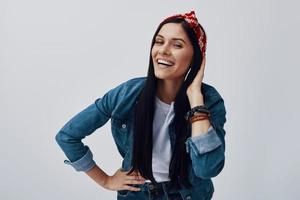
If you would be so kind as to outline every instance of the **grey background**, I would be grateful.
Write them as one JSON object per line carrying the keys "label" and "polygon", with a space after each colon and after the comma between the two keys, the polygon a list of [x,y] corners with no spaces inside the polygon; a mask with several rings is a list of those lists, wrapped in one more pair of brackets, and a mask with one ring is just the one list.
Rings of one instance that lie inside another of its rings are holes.
{"label": "grey background", "polygon": [[[214,199],[229,200],[299,199],[300,158],[299,131],[299,91],[296,87],[299,82],[299,53],[300,17],[297,13],[299,6],[298,1],[280,1],[262,0],[244,1],[238,0],[216,1],[99,1],[57,0],[49,1],[27,0],[1,0],[0,5],[0,126],[1,135],[0,146],[1,153],[0,166],[0,199],[74,199],[115,199],[116,192],[103,189],[82,172],[77,172],[63,162],[65,156],[53,139],[57,131],[72,117],[110,89],[131,78],[146,75],[148,64],[151,38],[160,21],[169,15],[195,10],[200,23],[204,26],[208,37],[207,58],[204,82],[213,85],[224,98],[227,111],[226,136],[226,164],[221,174],[213,179],[216,189]],[[111,137],[110,124],[108,123],[83,141],[92,149],[97,164],[111,175],[121,166],[121,159]]]}

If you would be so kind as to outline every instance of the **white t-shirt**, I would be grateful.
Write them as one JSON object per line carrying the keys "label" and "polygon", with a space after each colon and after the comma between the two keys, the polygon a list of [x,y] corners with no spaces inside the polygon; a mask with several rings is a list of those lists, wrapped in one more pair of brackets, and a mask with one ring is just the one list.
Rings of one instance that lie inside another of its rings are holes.
{"label": "white t-shirt", "polygon": [[154,177],[157,182],[168,181],[170,180],[168,176],[169,174],[169,166],[172,154],[171,150],[171,146],[169,134],[169,130],[168,129],[171,122],[175,115],[174,110],[174,101],[170,104],[163,102],[155,95],[155,109],[153,123],[153,139],[152,162],[152,168]]}

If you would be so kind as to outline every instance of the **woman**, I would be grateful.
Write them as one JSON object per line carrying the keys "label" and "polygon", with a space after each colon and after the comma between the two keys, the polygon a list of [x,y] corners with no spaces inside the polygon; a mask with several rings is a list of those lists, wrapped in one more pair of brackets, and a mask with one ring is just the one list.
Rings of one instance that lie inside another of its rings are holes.
{"label": "woman", "polygon": [[[65,160],[66,164],[73,166],[77,171],[83,171],[97,183],[107,189],[117,191],[117,199],[212,199],[214,189],[211,178],[217,176],[224,167],[225,135],[224,125],[226,121],[226,113],[223,99],[214,87],[202,82],[204,74],[205,64],[206,38],[204,30],[197,20],[195,14],[192,10],[190,13],[180,14],[169,17],[162,21],[158,27],[152,40],[148,73],[147,77],[133,78],[112,89],[85,109],[72,118],[59,132],[56,136],[56,140],[69,160]],[[91,134],[98,128],[104,125],[111,118],[111,130],[118,150],[123,158],[122,166],[114,175],[109,176],[96,165],[89,147],[80,142],[84,137]]]}

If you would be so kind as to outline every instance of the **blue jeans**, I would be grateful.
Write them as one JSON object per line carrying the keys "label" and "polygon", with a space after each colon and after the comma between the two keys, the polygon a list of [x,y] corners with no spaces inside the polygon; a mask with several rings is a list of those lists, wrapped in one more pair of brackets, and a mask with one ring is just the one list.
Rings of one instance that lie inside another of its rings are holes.
{"label": "blue jeans", "polygon": [[117,200],[192,200],[191,196],[186,196],[180,192],[180,190],[175,186],[171,187],[170,183],[171,182],[168,181],[164,182],[160,182],[157,186],[151,183],[146,182],[145,184],[135,185],[131,185],[133,186],[141,188],[141,190],[137,192],[136,191],[132,191],[126,190],[117,191]]}

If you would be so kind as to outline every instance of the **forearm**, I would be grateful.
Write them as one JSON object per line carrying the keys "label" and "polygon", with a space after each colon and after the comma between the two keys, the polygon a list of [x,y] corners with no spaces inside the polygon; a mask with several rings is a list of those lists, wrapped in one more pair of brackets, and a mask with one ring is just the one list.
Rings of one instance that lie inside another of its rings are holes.
{"label": "forearm", "polygon": [[[201,120],[193,122],[191,125],[191,136],[194,137],[199,136],[203,134],[207,133],[208,130],[211,124],[210,123],[208,119],[204,119],[206,120]],[[191,108],[192,108],[196,106],[204,105],[203,97],[202,96],[198,96],[200,97],[196,99],[191,103]]]}
{"label": "forearm", "polygon": [[192,123],[191,128],[192,126],[192,134],[191,132],[192,137],[200,136],[201,135],[206,134],[210,126],[210,123],[208,119],[204,119],[206,120],[197,121]]}
{"label": "forearm", "polygon": [[[191,137],[188,138],[186,142],[187,153],[189,153],[192,161],[192,165],[196,176],[200,177],[205,179],[214,177],[218,175],[222,170],[224,166],[225,160],[225,142],[224,137],[226,132],[223,127],[226,120],[225,116],[226,112],[224,105],[224,102],[221,96],[216,92],[216,95],[207,96],[205,104],[210,112],[210,118],[208,121],[207,119],[193,122],[191,125]],[[199,90],[193,88],[187,92],[191,108],[196,107],[194,106],[204,105],[204,100],[203,96]]]}
{"label": "forearm", "polygon": [[106,188],[106,181],[109,176],[97,165],[95,165],[92,169],[86,172],[85,173],[92,179],[101,186],[105,188]]}

